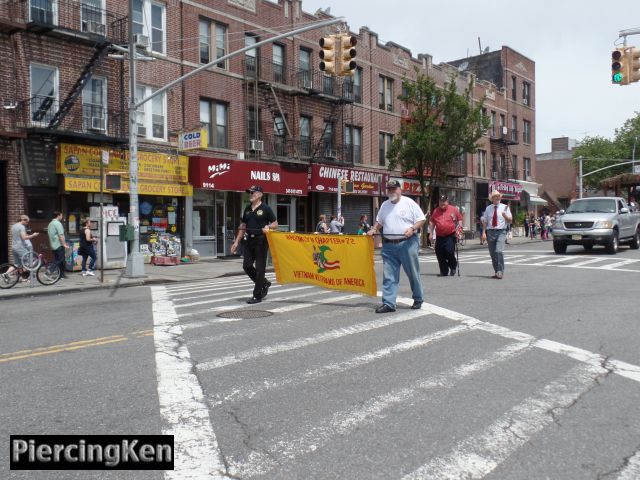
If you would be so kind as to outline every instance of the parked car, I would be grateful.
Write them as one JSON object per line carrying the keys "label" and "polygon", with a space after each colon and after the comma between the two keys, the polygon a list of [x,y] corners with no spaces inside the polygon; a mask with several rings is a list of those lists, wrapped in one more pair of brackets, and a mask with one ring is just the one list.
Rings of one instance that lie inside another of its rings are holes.
{"label": "parked car", "polygon": [[634,212],[622,197],[593,197],[576,200],[556,220],[553,226],[553,246],[556,254],[565,254],[568,245],[581,245],[588,251],[592,249],[594,245],[604,245],[609,254],[615,254],[618,250],[620,243],[628,243],[631,249],[640,249],[640,213]]}

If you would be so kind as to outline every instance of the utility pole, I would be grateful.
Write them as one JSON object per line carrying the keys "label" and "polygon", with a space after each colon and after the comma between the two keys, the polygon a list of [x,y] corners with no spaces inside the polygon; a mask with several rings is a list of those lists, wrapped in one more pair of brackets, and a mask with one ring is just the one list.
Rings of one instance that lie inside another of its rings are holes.
{"label": "utility pole", "polygon": [[634,143],[632,153],[632,173],[638,173],[634,170],[636,170],[635,165],[635,158],[636,146],[638,137],[636,135],[634,138]]}
{"label": "utility pole", "polygon": [[341,205],[342,175],[338,175],[337,180],[337,218],[339,222],[342,215],[341,214]]}
{"label": "utility pole", "polygon": [[578,156],[577,159],[579,163],[579,194],[578,198],[583,198],[583,156]]}

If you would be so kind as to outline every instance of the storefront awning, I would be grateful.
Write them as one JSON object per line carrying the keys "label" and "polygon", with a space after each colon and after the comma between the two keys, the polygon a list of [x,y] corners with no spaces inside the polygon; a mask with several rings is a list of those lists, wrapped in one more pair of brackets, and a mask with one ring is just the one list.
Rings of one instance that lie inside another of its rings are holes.
{"label": "storefront awning", "polygon": [[542,198],[537,196],[531,195],[530,195],[528,203],[534,205],[547,205],[548,202]]}
{"label": "storefront awning", "polygon": [[529,196],[533,197],[537,197],[538,195],[538,190],[541,185],[537,183],[528,181],[519,180],[515,180],[518,184],[522,185],[523,189]]}

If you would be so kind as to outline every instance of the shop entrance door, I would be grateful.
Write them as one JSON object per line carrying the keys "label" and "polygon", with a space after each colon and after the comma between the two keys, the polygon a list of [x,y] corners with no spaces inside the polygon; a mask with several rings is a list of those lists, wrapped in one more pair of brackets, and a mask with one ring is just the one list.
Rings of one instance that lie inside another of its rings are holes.
{"label": "shop entrance door", "polygon": [[226,256],[226,225],[225,227],[226,219],[226,206],[224,198],[216,198],[215,218],[216,244],[216,256]]}

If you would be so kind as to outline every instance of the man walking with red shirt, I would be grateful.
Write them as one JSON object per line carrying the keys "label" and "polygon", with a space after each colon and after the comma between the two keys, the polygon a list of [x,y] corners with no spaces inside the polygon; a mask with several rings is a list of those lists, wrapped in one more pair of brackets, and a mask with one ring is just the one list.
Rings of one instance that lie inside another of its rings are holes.
{"label": "man walking with red shirt", "polygon": [[456,271],[457,263],[455,255],[456,229],[457,223],[462,221],[462,216],[459,210],[455,206],[449,205],[447,195],[442,195],[439,199],[439,206],[434,209],[429,222],[429,226],[431,231],[435,228],[436,232],[436,238],[435,251],[440,270],[439,277],[454,276]]}

